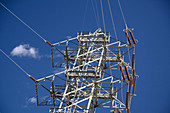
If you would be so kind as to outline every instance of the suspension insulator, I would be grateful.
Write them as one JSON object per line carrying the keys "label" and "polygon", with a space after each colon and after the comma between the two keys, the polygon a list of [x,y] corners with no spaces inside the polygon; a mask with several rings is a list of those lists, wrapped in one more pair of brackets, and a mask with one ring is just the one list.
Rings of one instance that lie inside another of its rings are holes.
{"label": "suspension insulator", "polygon": [[135,58],[135,54],[133,54],[132,57],[132,69],[134,69]]}
{"label": "suspension insulator", "polygon": [[129,107],[127,110],[127,113],[130,113]]}
{"label": "suspension insulator", "polygon": [[122,66],[120,66],[120,68],[122,75],[123,79],[126,80],[124,73]]}
{"label": "suspension insulator", "polygon": [[53,46],[50,42],[46,41],[45,42],[51,46]]}
{"label": "suspension insulator", "polygon": [[123,113],[120,111],[119,109],[119,113]]}
{"label": "suspension insulator", "polygon": [[36,79],[31,76],[29,76],[35,83],[36,81]]}
{"label": "suspension insulator", "polygon": [[127,66],[125,66],[125,70],[127,75],[127,77],[129,81],[131,80],[130,77]]}
{"label": "suspension insulator", "polygon": [[135,69],[133,69],[132,72],[133,80],[135,76]]}
{"label": "suspension insulator", "polygon": [[126,108],[129,109],[129,92],[127,92],[126,97]]}
{"label": "suspension insulator", "polygon": [[129,92],[131,92],[132,80],[130,80],[129,87]]}
{"label": "suspension insulator", "polygon": [[131,41],[127,32],[127,30],[125,33],[127,38],[130,45],[132,45]]}
{"label": "suspension insulator", "polygon": [[136,82],[136,77],[135,75],[134,81],[133,92],[133,96],[135,94]]}
{"label": "suspension insulator", "polygon": [[134,44],[136,44],[136,42],[133,35],[132,31],[130,31],[130,34]]}

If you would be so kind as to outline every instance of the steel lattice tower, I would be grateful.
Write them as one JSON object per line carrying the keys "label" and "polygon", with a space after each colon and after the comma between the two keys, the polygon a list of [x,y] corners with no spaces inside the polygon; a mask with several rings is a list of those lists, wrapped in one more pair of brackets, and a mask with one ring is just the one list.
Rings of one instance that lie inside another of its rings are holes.
{"label": "steel lattice tower", "polygon": [[[36,85],[37,105],[40,106],[50,106],[55,108],[50,108],[50,113],[94,113],[97,108],[110,108],[113,112],[117,112],[121,113],[122,110],[126,109],[127,113],[130,113],[129,108],[130,99],[134,94],[135,90],[136,78],[134,65],[135,57],[135,41],[132,33],[129,29],[125,31],[129,44],[120,41],[115,39],[111,44],[110,40],[112,39],[109,32],[103,32],[99,27],[94,33],[88,32],[78,32],[77,37],[66,40],[58,43],[52,44],[47,41],[47,42],[51,47],[52,64],[53,68],[60,68],[61,71],[55,74],[47,76],[41,79],[35,80]],[[132,63],[125,62],[125,58],[132,50]],[[64,57],[60,62],[58,59],[59,54]],[[122,89],[125,92],[124,97],[120,97]],[[130,39],[128,33],[129,33],[132,39],[133,45]]]}
{"label": "steel lattice tower", "polygon": [[[127,44],[110,36],[110,32],[104,32],[100,28],[93,32],[78,32],[76,37],[67,40],[52,44],[45,39],[11,11],[0,2],[0,5],[4,7],[8,11],[41,39],[51,46],[52,68],[58,68],[59,72],[39,79],[35,79],[16,63],[5,53],[0,49],[1,52],[5,55],[29,77],[35,82],[36,89],[37,105],[40,106],[51,106],[49,113],[95,113],[96,108],[106,108],[110,109],[113,113],[125,111],[128,113],[130,113],[130,108],[131,98],[135,95],[135,91],[136,83],[137,76],[135,72],[135,46],[136,42],[131,30],[127,26],[125,19],[119,0],[118,0],[119,6],[122,14],[126,29],[125,34],[127,38]],[[102,4],[102,0],[100,0],[101,4],[102,14],[104,27],[104,31],[105,31],[104,17]],[[111,11],[110,4],[108,1],[111,16],[112,20],[113,28],[115,28],[113,22],[112,12]],[[61,54],[64,59],[60,59]],[[116,29],[115,31],[115,37],[116,35]],[[132,57],[132,59],[129,58]]]}

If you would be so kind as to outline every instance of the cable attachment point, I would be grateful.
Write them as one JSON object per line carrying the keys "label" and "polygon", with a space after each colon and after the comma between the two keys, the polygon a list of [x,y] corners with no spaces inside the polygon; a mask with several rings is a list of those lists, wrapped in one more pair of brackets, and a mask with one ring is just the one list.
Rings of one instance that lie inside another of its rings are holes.
{"label": "cable attachment point", "polygon": [[49,41],[45,40],[45,44],[46,43],[51,46],[53,46]]}
{"label": "cable attachment point", "polygon": [[33,80],[35,83],[36,81],[36,79],[30,75],[29,74],[29,78]]}
{"label": "cable attachment point", "polygon": [[127,28],[122,30],[125,32],[126,31],[133,31],[135,29],[133,28]]}

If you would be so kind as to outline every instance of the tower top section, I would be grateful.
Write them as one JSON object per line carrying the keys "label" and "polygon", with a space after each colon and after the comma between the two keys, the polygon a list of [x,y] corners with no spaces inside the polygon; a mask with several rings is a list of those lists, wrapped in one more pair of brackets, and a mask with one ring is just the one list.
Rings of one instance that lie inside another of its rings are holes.
{"label": "tower top section", "polygon": [[93,33],[86,31],[79,31],[77,34],[77,38],[78,42],[80,42],[87,43],[85,42],[90,43],[109,43],[110,41],[110,32],[104,32],[99,28]]}

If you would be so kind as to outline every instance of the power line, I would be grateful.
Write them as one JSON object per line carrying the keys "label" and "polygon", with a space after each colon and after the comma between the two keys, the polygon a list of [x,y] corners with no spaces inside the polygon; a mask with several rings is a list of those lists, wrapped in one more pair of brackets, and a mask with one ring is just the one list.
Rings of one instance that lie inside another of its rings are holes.
{"label": "power line", "polygon": [[106,34],[106,29],[105,24],[104,15],[103,11],[102,0],[100,0],[101,9],[103,22],[104,30]]}
{"label": "power line", "polygon": [[85,8],[84,15],[82,21],[83,19],[82,26],[82,31],[84,29],[85,19],[87,10],[88,2],[90,0],[87,0]]}
{"label": "power line", "polygon": [[98,29],[99,28],[99,24],[96,12],[94,7],[93,0],[91,0],[91,2],[93,9],[96,21],[97,25]]}
{"label": "power line", "polygon": [[119,0],[118,1],[119,7],[121,11],[122,16],[123,18],[126,29],[128,29],[127,25],[123,12],[121,5]]}
{"label": "power line", "polygon": [[0,2],[0,5],[3,7],[15,17],[28,28],[40,38],[46,42],[45,38],[44,38],[38,33],[27,24],[17,16],[10,10]]}
{"label": "power line", "polygon": [[108,2],[108,4],[110,12],[112,23],[115,35],[115,36],[117,40],[117,35],[115,26],[112,13],[110,4],[109,0],[107,0]]}
{"label": "power line", "polygon": [[20,66],[11,58],[1,49],[0,50],[10,61],[11,61],[21,70],[31,79],[35,82],[36,82],[36,79],[29,74]]}
{"label": "power line", "polygon": [[11,61],[20,69],[27,75],[30,77],[30,74],[29,74],[21,67],[11,58],[2,50],[0,49],[1,52]]}
{"label": "power line", "polygon": [[100,28],[101,27],[99,15],[98,8],[96,0],[94,0],[95,4],[96,12],[97,12],[97,16],[99,24]]}

